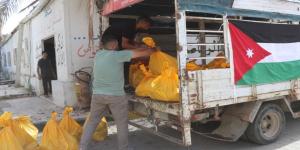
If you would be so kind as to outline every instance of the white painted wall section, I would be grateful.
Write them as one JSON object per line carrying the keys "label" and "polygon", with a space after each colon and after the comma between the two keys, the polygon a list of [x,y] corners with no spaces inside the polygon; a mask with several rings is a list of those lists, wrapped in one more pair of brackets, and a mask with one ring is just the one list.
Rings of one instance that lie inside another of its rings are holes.
{"label": "white painted wall section", "polygon": [[93,22],[93,28],[94,34],[93,38],[94,42],[94,50],[90,49],[89,49],[88,45],[89,41],[88,34],[89,28],[88,30],[89,22],[89,3],[88,1],[76,0],[66,0],[67,6],[66,4],[66,9],[69,16],[67,19],[69,19],[65,22],[69,24],[66,28],[66,32],[68,32],[68,37],[67,41],[69,48],[69,54],[72,58],[72,64],[71,68],[73,73],[78,70],[84,67],[92,67],[93,65],[93,60],[95,55],[95,51],[99,49],[100,45],[100,37],[99,24],[100,16],[95,5],[94,11]]}
{"label": "white painted wall section", "polygon": [[285,0],[235,0],[233,4],[233,8],[237,8],[255,10],[273,12],[277,12],[291,14],[300,15],[300,3],[298,2],[293,2]]}

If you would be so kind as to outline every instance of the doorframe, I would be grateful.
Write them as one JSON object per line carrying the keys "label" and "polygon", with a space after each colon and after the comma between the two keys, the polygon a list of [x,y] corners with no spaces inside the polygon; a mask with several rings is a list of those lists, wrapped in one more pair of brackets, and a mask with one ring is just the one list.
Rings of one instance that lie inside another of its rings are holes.
{"label": "doorframe", "polygon": [[[56,61],[56,46],[55,35],[53,34],[49,36],[47,36],[45,37],[40,40],[41,44],[41,51],[42,49],[41,53],[44,51],[45,51],[45,41],[50,39],[53,38],[54,46],[55,59]],[[39,95],[43,95],[44,92],[43,89],[42,81],[40,80],[38,80],[39,86],[38,85],[40,93]],[[57,64],[55,64],[56,66],[56,77],[57,75]],[[41,54],[39,55],[41,56]]]}
{"label": "doorframe", "polygon": [[56,44],[55,41],[55,36],[53,35],[51,35],[46,37],[42,39],[41,38],[41,42],[43,46],[42,47],[42,51],[46,50],[45,49],[44,42],[45,41],[52,38],[54,39],[54,48],[56,51],[55,44]]}

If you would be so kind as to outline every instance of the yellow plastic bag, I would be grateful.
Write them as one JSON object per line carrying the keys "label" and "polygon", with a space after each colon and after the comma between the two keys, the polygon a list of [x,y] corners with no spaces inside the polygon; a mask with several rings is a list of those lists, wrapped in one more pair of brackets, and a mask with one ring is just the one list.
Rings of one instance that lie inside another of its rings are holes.
{"label": "yellow plastic bag", "polygon": [[142,39],[143,43],[145,43],[148,47],[152,48],[156,47],[156,44],[152,37],[145,37]]}
{"label": "yellow plastic bag", "polygon": [[[38,144],[35,138],[28,133],[24,128],[26,126],[25,124],[29,123],[32,128],[32,125],[34,129],[34,125],[29,121],[31,120],[27,117],[23,116],[16,119],[13,119],[12,117],[12,113],[8,112],[5,112],[4,114],[0,116],[0,126],[5,127],[10,127],[17,140],[23,149],[27,150],[31,150],[35,149],[38,145]],[[24,121],[25,119],[26,121],[26,122]],[[35,129],[37,130],[36,127]]]}
{"label": "yellow plastic bag", "polygon": [[[98,141],[103,141],[108,135],[108,127],[107,122],[105,117],[103,117],[101,121],[98,125],[94,133],[93,134],[93,138],[92,136],[93,140],[100,142]],[[84,129],[86,125],[86,124],[90,117],[90,114],[88,114],[87,118],[84,124]]]}
{"label": "yellow plastic bag", "polygon": [[163,70],[165,65],[168,65],[170,67],[176,68],[177,71],[177,62],[176,58],[173,57],[161,51],[157,51],[152,54],[151,53],[149,64],[149,68],[151,72],[155,75],[159,75],[161,74]]}
{"label": "yellow plastic bag", "polygon": [[11,127],[7,126],[9,127],[4,127],[1,129],[0,130],[0,149],[3,150],[23,150],[22,146],[19,142],[17,138],[14,134],[11,128]]}
{"label": "yellow plastic bag", "polygon": [[19,127],[27,132],[33,139],[37,140],[38,134],[38,130],[36,126],[32,123],[30,118],[27,116],[21,116],[17,118],[14,121]]}
{"label": "yellow plastic bag", "polygon": [[20,143],[25,150],[32,150],[38,147],[38,145],[37,140],[33,137],[23,128],[21,127],[25,127],[22,124],[22,120],[20,120],[24,118],[22,118],[18,120],[13,120],[12,129],[13,132]]}
{"label": "yellow plastic bag", "polygon": [[[219,58],[215,59],[206,65],[205,68],[211,69],[216,68],[229,68],[230,66],[228,62],[227,64],[227,60],[224,58]],[[217,57],[225,56],[224,55],[224,53],[222,52],[218,54]]]}
{"label": "yellow plastic bag", "polygon": [[[169,67],[173,67],[177,69],[177,62],[176,58],[173,57],[159,50],[155,52],[150,56],[149,67],[150,71],[155,75],[160,75],[162,73],[163,67],[166,63]],[[156,44],[152,37],[146,37],[144,39],[143,37],[143,41],[148,47],[155,48],[156,46]]]}
{"label": "yellow plastic bag", "polygon": [[178,102],[179,100],[179,81],[177,72],[175,68],[171,67],[169,67],[164,70],[161,75],[158,76],[152,81],[151,86],[152,84],[152,89],[150,93],[149,92],[149,96],[153,99],[169,102]]}
{"label": "yellow plastic bag", "polygon": [[18,140],[14,133],[13,134],[12,127],[12,113],[8,112],[4,112],[0,117],[0,149],[3,150],[23,150],[23,148],[21,144]]}
{"label": "yellow plastic bag", "polygon": [[143,79],[144,77],[144,76],[143,72],[141,70],[138,70],[133,74],[133,78],[132,85],[135,89]]}
{"label": "yellow plastic bag", "polygon": [[12,113],[10,112],[4,112],[0,117],[0,127],[3,127],[12,126]]}
{"label": "yellow plastic bag", "polygon": [[205,68],[200,65],[196,64],[196,62],[194,61],[190,61],[192,62],[188,62],[186,66],[186,69],[189,71],[203,70]]}
{"label": "yellow plastic bag", "polygon": [[144,65],[141,65],[140,68],[141,70],[145,76],[143,79],[137,87],[135,91],[136,95],[139,96],[145,97],[150,96],[150,92],[151,93],[153,89],[152,85],[152,81],[156,78],[155,77],[149,70],[148,72]]}
{"label": "yellow plastic bag", "polygon": [[56,112],[52,112],[50,120],[49,120],[44,128],[41,143],[41,147],[45,149],[52,150],[77,150],[78,148],[78,143],[76,139],[66,131],[60,128],[57,119],[56,121],[57,114]]}
{"label": "yellow plastic bag", "polygon": [[82,128],[79,123],[74,120],[70,115],[71,112],[73,112],[73,108],[71,107],[67,107],[65,109],[64,108],[63,117],[59,124],[59,127],[62,129],[66,130],[69,134],[73,136],[79,141],[80,141],[80,139],[82,132]]}
{"label": "yellow plastic bag", "polygon": [[141,82],[144,77],[144,76],[143,72],[139,69],[139,66],[142,64],[138,63],[140,64],[133,64],[130,66],[129,77],[129,82],[132,87],[136,88],[140,82]]}
{"label": "yellow plastic bag", "polygon": [[[207,63],[206,68],[210,69],[217,68],[221,68],[225,67],[226,68],[226,59],[222,58],[219,58],[215,59],[208,64]],[[225,66],[224,65],[225,63]]]}

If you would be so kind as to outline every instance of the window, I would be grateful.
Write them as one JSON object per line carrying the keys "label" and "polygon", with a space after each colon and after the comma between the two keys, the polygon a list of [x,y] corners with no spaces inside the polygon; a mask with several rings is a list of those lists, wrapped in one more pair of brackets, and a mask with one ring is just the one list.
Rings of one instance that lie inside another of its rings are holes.
{"label": "window", "polygon": [[11,66],[11,53],[9,51],[7,54],[7,62],[8,66]]}
{"label": "window", "polygon": [[4,57],[2,57],[3,59],[3,63],[5,68],[7,66],[6,55],[4,52],[2,56]]}
{"label": "window", "polygon": [[16,57],[17,52],[17,48],[15,48],[13,52],[13,59],[14,65],[18,64],[16,63],[17,59],[17,55]]}

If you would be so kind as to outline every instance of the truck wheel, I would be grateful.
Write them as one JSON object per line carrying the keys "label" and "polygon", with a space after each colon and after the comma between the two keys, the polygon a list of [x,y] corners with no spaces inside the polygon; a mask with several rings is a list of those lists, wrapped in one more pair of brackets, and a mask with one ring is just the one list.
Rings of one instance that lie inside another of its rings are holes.
{"label": "truck wheel", "polygon": [[248,139],[249,140],[255,143],[260,144],[268,144],[273,142],[277,140],[285,126],[285,118],[284,113],[278,105],[274,104],[264,104],[260,109],[253,123],[250,124],[246,131],[246,135]]}

